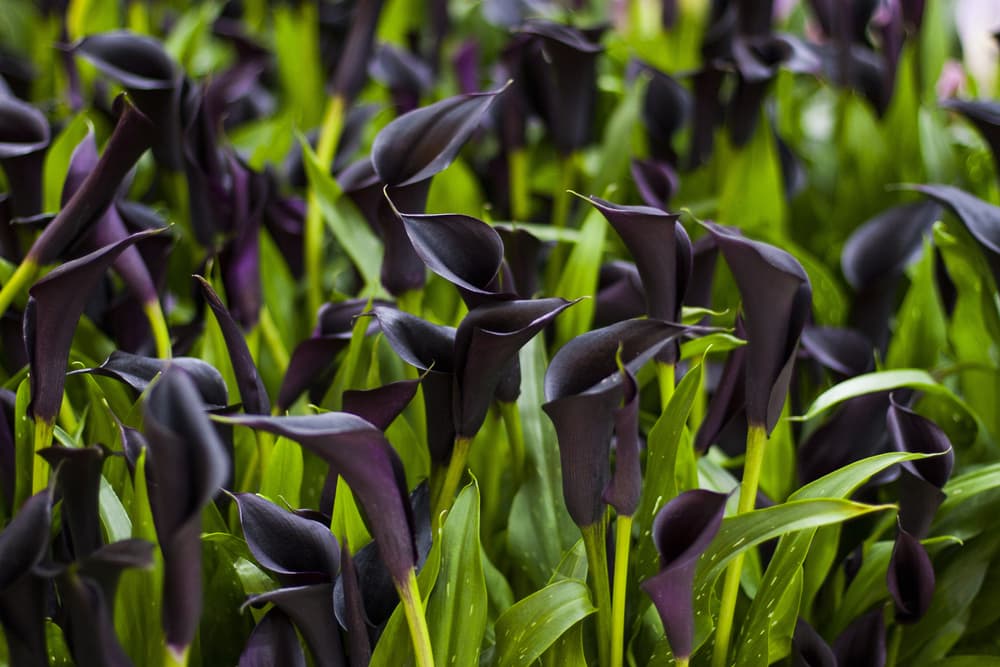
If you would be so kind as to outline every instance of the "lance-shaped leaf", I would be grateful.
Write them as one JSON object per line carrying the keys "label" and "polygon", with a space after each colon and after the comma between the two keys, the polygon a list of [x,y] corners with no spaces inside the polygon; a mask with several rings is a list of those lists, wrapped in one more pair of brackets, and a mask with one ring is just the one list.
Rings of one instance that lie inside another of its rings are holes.
{"label": "lance-shaped leaf", "polygon": [[646,312],[645,295],[638,270],[633,263],[617,260],[602,266],[598,276],[598,288],[595,296],[594,327],[599,328],[628,319],[640,317]]}
{"label": "lance-shaped leaf", "polygon": [[71,552],[76,560],[88,557],[103,544],[101,530],[98,500],[103,463],[109,452],[102,446],[79,448],[58,446],[43,449],[38,452],[54,470],[59,467],[57,482],[62,494],[61,516],[63,529],[68,535]]}
{"label": "lance-shaped leaf", "polygon": [[471,216],[456,214],[410,214],[397,212],[413,248],[430,270],[458,287],[476,294],[492,294],[494,290],[487,289],[498,276],[504,257],[504,246],[499,234],[488,224]]}
{"label": "lance-shaped leaf", "polygon": [[291,588],[284,588],[251,597],[246,604],[262,604],[270,602],[292,619],[308,645],[313,656],[316,667],[347,667],[347,661],[344,653],[339,631],[332,607],[332,582]]}
{"label": "lance-shaped leaf", "polygon": [[746,400],[748,423],[752,426],[760,426],[770,433],[778,421],[787,394],[799,338],[811,308],[811,288],[808,277],[799,262],[787,252],[765,243],[748,240],[725,228],[709,223],[708,227],[732,271],[741,295],[747,336]]}
{"label": "lance-shaped leaf", "polygon": [[198,625],[202,609],[201,534],[201,515],[204,508],[219,492],[229,473],[229,457],[207,414],[194,383],[182,369],[169,365],[150,389],[144,404],[144,430],[149,446],[147,472],[149,479],[150,503],[157,535],[164,559],[163,624],[168,646],[178,653],[190,645]]}
{"label": "lance-shaped leaf", "polygon": [[380,179],[389,186],[406,186],[428,179],[448,166],[471,135],[496,97],[503,89],[495,91],[455,96],[412,111],[392,121],[379,132],[372,145],[372,163]]}
{"label": "lance-shaped leaf", "polygon": [[642,583],[642,588],[652,599],[659,613],[674,655],[680,658],[689,658],[693,647],[694,632],[693,583],[698,560],[720,529],[728,495],[699,489],[684,492],[670,501],[658,513],[652,526],[652,536],[660,556],[660,572]]}
{"label": "lance-shaped leaf", "polygon": [[115,101],[115,107],[118,112],[118,120],[100,158],[69,200],[36,240],[25,257],[38,264],[46,264],[55,261],[71,242],[96,221],[113,200],[120,185],[130,170],[150,145],[151,137],[157,134],[150,119],[141,112],[124,96],[119,96]]}
{"label": "lance-shaped leaf", "polygon": [[925,548],[918,539],[901,528],[898,529],[887,573],[887,585],[895,606],[897,623],[913,624],[922,618],[930,607],[935,587],[935,575],[932,562]]}
{"label": "lance-shaped leaf", "polygon": [[237,504],[245,538],[252,554],[261,566],[278,576],[282,583],[289,586],[328,582],[333,581],[340,568],[340,550],[336,539],[327,526],[315,521],[301,517],[253,494],[241,493],[234,496]]}
{"label": "lance-shaped leaf", "polygon": [[[646,298],[647,313],[651,318],[674,322],[680,321],[681,307],[692,271],[692,253],[690,241],[683,227],[678,221],[679,215],[644,206],[625,206],[612,203],[591,195],[588,200],[602,213],[623,240],[635,262],[641,278]],[[663,362],[675,362],[679,353],[678,346],[672,345],[665,348]]]}
{"label": "lance-shaped leaf", "polygon": [[[144,305],[158,300],[157,288],[138,248],[132,247],[124,250],[115,261],[113,266],[131,292]],[[65,207],[100,161],[94,133],[90,130],[73,152],[61,195],[62,205]],[[128,231],[116,205],[110,205],[96,220],[84,234],[84,245],[89,250],[96,250],[128,236]]]}
{"label": "lance-shaped leaf", "polygon": [[890,397],[890,405],[887,415],[887,426],[896,450],[940,455],[917,461],[905,462],[903,466],[939,488],[943,487],[951,475],[954,464],[954,453],[950,440],[941,428],[934,422],[914,412],[897,401],[895,392]]}
{"label": "lance-shaped leaf", "polygon": [[615,411],[615,469],[611,481],[603,493],[603,498],[606,503],[614,507],[619,515],[633,516],[638,508],[642,484],[642,473],[640,460],[639,419],[639,396],[638,385],[633,375],[625,371],[623,405]]}
{"label": "lance-shaped leaf", "polygon": [[680,326],[656,320],[628,320],[578,336],[569,342],[553,358],[545,375],[545,395],[548,402],[542,406],[555,426],[559,443],[564,496],[570,515],[579,526],[592,525],[603,516],[602,496],[610,477],[610,442],[614,424],[615,411],[621,406],[626,390],[616,360],[616,355],[620,357],[625,369],[633,373],[685,329]]}
{"label": "lance-shaped leaf", "polygon": [[791,653],[790,657],[793,667],[837,667],[837,661],[832,649],[813,627],[799,617],[792,639]]}
{"label": "lance-shaped leaf", "polygon": [[153,149],[157,160],[167,168],[175,170],[182,166],[180,132],[180,94],[183,72],[167,53],[160,42],[150,37],[122,31],[87,36],[74,46],[74,51],[89,61],[105,75],[121,84],[136,101],[137,105],[152,119],[157,129],[149,133],[155,143]]}
{"label": "lance-shaped leaf", "polygon": [[878,608],[857,619],[838,636],[833,645],[833,649],[836,656],[838,665],[848,665],[862,667],[884,667],[886,660],[886,643],[885,628],[882,609]]}
{"label": "lance-shaped leaf", "polygon": [[519,300],[482,305],[470,311],[462,321],[455,334],[455,373],[456,391],[454,412],[456,431],[459,436],[470,438],[476,434],[484,421],[497,388],[509,372],[520,348],[539,332],[561,312],[575,303],[558,298]]}
{"label": "lance-shaped leaf", "polygon": [[931,184],[915,186],[915,189],[950,209],[966,227],[982,248],[997,284],[1000,285],[1000,207],[988,203],[956,187],[944,185]]}
{"label": "lance-shaped leaf", "polygon": [[339,179],[344,192],[355,202],[368,222],[379,235],[383,243],[384,251],[380,277],[383,285],[391,294],[398,295],[412,289],[418,289],[424,284],[425,274],[424,264],[413,248],[401,221],[392,208],[387,197],[387,192],[395,204],[404,210],[418,212],[424,210],[430,185],[429,178],[403,186],[392,186],[387,189],[376,173],[371,159],[364,159],[349,166],[340,174]]}
{"label": "lance-shaped leaf", "polygon": [[592,127],[597,95],[596,61],[604,49],[584,32],[573,27],[545,21],[529,21],[519,31],[532,36],[538,48],[530,51],[526,64],[527,86],[557,151],[563,155],[568,155],[586,145],[592,139]]}
{"label": "lance-shaped leaf", "polygon": [[630,163],[630,172],[641,197],[647,206],[654,207],[666,211],[669,203],[679,186],[679,180],[676,172],[668,163],[645,159],[633,159]]}
{"label": "lance-shaped leaf", "polygon": [[949,99],[941,102],[942,107],[960,114],[973,124],[983,137],[989,146],[994,158],[994,162],[1000,169],[1000,103],[990,100],[971,100]]}
{"label": "lance-shaped leaf", "polygon": [[61,405],[67,363],[76,324],[83,312],[92,293],[110,265],[121,252],[135,243],[156,234],[157,230],[136,233],[116,243],[59,266],[35,284],[29,291],[30,297],[25,314],[25,342],[29,357],[33,415],[49,423],[53,423]]}
{"label": "lance-shaped leaf", "polygon": [[242,403],[245,411],[254,414],[270,414],[270,401],[245,339],[239,327],[211,285],[202,277],[196,275],[204,296],[221,330],[233,368]]}
{"label": "lance-shaped leaf", "polygon": [[[317,315],[318,323],[313,335],[298,345],[293,352],[281,384],[278,395],[277,406],[280,412],[286,411],[304,391],[316,385],[327,374],[336,355],[349,344],[355,318],[366,310],[368,300],[357,299],[331,304],[324,304]],[[377,325],[373,323],[368,333],[376,331]]]}
{"label": "lance-shaped leaf", "polygon": [[306,659],[293,625],[286,614],[277,607],[273,607],[254,628],[240,657],[238,667],[306,667]]}
{"label": "lance-shaped leaf", "polygon": [[45,153],[50,141],[50,129],[44,115],[35,107],[12,96],[0,94],[0,165],[4,170],[11,195],[10,203],[12,217],[23,217],[39,213],[42,205],[42,175]]}
{"label": "lance-shaped leaf", "polygon": [[449,327],[433,324],[415,316],[392,308],[376,307],[372,312],[393,350],[407,363],[425,372],[421,382],[424,392],[428,447],[433,462],[445,464],[449,461],[455,438],[454,400],[455,346],[456,329]]}
{"label": "lance-shaped leaf", "polygon": [[357,498],[365,514],[370,531],[379,545],[379,553],[396,582],[404,581],[416,562],[413,515],[407,500],[406,486],[401,462],[382,432],[364,419],[348,413],[330,412],[312,415],[285,417],[271,417],[248,415],[216,417],[220,421],[266,431],[291,439],[328,461],[333,469],[345,479]]}
{"label": "lance-shaped leaf", "polygon": [[169,365],[182,368],[193,381],[203,401],[211,408],[219,408],[228,405],[228,391],[221,373],[212,365],[200,359],[189,357],[177,357],[167,360],[139,355],[116,350],[100,365],[92,368],[70,370],[69,375],[88,373],[109,377],[129,386],[138,395],[145,391],[154,378]]}

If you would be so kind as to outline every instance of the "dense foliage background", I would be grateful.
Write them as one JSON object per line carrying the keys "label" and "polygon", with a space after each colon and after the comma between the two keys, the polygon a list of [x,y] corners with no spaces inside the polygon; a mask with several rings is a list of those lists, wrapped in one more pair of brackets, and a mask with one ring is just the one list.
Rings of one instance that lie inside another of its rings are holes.
{"label": "dense foliage background", "polygon": [[0,664],[37,665],[588,665],[987,665],[1000,660],[1000,299],[998,6],[989,0],[611,0],[391,0],[198,2],[4,0],[0,18],[0,564]]}

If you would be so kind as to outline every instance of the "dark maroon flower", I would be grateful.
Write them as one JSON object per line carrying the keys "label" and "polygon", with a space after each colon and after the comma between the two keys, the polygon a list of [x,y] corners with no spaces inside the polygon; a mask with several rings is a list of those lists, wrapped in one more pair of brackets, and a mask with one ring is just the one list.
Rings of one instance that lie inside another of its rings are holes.
{"label": "dark maroon flower", "polygon": [[12,217],[31,216],[41,211],[42,201],[42,176],[45,154],[50,142],[50,129],[44,115],[33,106],[14,97],[0,93],[0,163],[6,176],[11,196],[10,204]]}
{"label": "dark maroon flower", "polygon": [[652,537],[660,556],[660,572],[642,583],[642,588],[652,599],[659,613],[674,655],[680,658],[688,658],[692,652],[694,635],[693,582],[698,560],[720,529],[725,511],[727,495],[699,489],[686,491],[668,502],[657,514],[652,529]]}
{"label": "dark maroon flower", "polygon": [[306,667],[306,660],[293,625],[283,611],[276,607],[270,610],[254,628],[240,657],[238,667]]}
{"label": "dark maroon flower", "polygon": [[901,528],[898,529],[887,573],[887,585],[895,606],[897,623],[913,624],[925,615],[931,604],[935,587],[935,575],[932,562],[926,550],[919,540]]}
{"label": "dark maroon flower", "polygon": [[837,637],[833,645],[833,649],[836,656],[838,665],[848,665],[862,667],[884,667],[886,660],[886,635],[882,609],[878,608],[857,619]]}

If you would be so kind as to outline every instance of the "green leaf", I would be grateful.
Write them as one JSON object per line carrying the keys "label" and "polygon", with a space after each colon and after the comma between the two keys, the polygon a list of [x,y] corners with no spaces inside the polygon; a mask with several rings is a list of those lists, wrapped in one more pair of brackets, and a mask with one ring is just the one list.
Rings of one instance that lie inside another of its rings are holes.
{"label": "green leaf", "polygon": [[242,583],[234,567],[234,555],[223,542],[202,540],[202,567],[204,605],[197,635],[192,646],[192,664],[215,665],[229,665],[238,663],[242,649],[253,627],[253,616],[241,612],[240,607],[247,600]]}
{"label": "green leaf", "polygon": [[271,453],[268,465],[263,471],[259,493],[273,500],[286,502],[289,507],[296,508],[301,507],[300,496],[303,468],[303,459],[301,447],[296,443],[288,439],[278,437]]}
{"label": "green leaf", "polygon": [[589,191],[593,193],[603,193],[610,186],[628,180],[629,159],[632,153],[631,138],[639,119],[641,101],[648,81],[645,77],[639,77],[626,92],[612,113],[606,125],[600,150],[596,154],[595,168],[591,171],[594,175],[589,184]]}
{"label": "green leaf", "polygon": [[446,519],[440,536],[441,546],[441,563],[437,582],[425,608],[436,664],[477,665],[487,620],[487,591],[482,562],[479,535],[480,509],[478,485],[474,482],[463,489]]}
{"label": "green leaf", "polygon": [[710,351],[712,353],[718,353],[730,351],[746,345],[746,340],[726,332],[716,332],[681,342],[681,359],[689,359],[703,356]]}
{"label": "green leaf", "polygon": [[718,218],[721,223],[738,226],[752,236],[764,233],[786,237],[785,221],[787,214],[780,163],[774,137],[769,122],[758,122],[756,130],[750,142],[741,148],[734,150],[724,158],[725,167],[718,209]]}
{"label": "green leaf", "polygon": [[[591,208],[582,224],[579,243],[572,249],[557,283],[554,294],[570,300],[582,297],[593,297],[597,291],[600,264],[607,232],[609,226],[599,210]],[[563,313],[555,322],[557,346],[589,330],[593,319],[595,300],[591,298],[586,298],[574,307]]]}
{"label": "green leaf", "polygon": [[978,468],[950,480],[944,487],[946,498],[938,510],[932,529],[933,533],[954,535],[960,539],[969,539],[994,526],[997,507],[1000,502],[1000,462]]}
{"label": "green leaf", "polygon": [[[464,214],[478,218],[482,216],[485,201],[478,181],[474,172],[463,160],[458,159],[432,179],[428,195],[426,209],[426,213],[441,213]],[[413,211],[403,211],[409,213]]]}
{"label": "green leaf", "polygon": [[351,489],[343,478],[339,476],[337,480],[335,498],[331,523],[331,530],[341,542],[349,545],[353,553],[371,541],[371,537]]}
{"label": "green leaf", "polygon": [[891,505],[872,506],[839,499],[819,499],[790,501],[783,504],[724,519],[719,533],[699,562],[694,589],[696,636],[695,647],[700,646],[707,638],[713,626],[711,603],[716,582],[730,561],[739,554],[765,541],[788,533],[838,523],[873,512],[896,508]]}
{"label": "green leaf", "polygon": [[30,401],[30,384],[28,379],[23,379],[17,387],[15,401],[14,424],[15,448],[15,481],[14,510],[18,509],[31,496],[33,465],[34,460],[33,431],[34,423],[28,412]]}
{"label": "green leaf", "polygon": [[496,625],[497,647],[497,664],[501,667],[529,667],[566,632],[585,617],[596,611],[590,601],[589,590],[585,584],[577,580],[565,579],[551,584],[518,602],[498,619]]}
{"label": "green leaf", "polygon": [[299,140],[303,153],[303,161],[310,189],[316,194],[325,220],[335,239],[357,268],[365,282],[367,289],[374,293],[380,292],[380,270],[383,251],[382,245],[353,204],[342,197],[340,187],[331,175],[322,168],[315,153],[304,138],[300,136]]}
{"label": "green leaf", "polygon": [[99,513],[107,543],[111,543],[127,539],[132,536],[132,523],[122,503],[104,475],[100,477],[99,498]]}
{"label": "green leaf", "polygon": [[69,39],[74,41],[88,35],[117,29],[122,25],[118,10],[120,4],[115,0],[70,0],[66,10],[66,26]]}
{"label": "green leaf", "polygon": [[563,497],[558,447],[554,429],[540,407],[544,401],[543,380],[547,362],[543,338],[535,337],[520,351],[520,363],[522,370],[522,390],[517,402],[521,416],[528,463],[525,480],[512,502],[508,523],[508,548],[515,565],[537,587],[545,584],[562,559],[562,554],[579,540],[579,533],[568,514]]}
{"label": "green leaf", "polygon": [[46,154],[44,166],[43,189],[44,194],[43,211],[55,212],[61,209],[61,195],[73,151],[89,132],[93,130],[93,125],[85,113],[79,113],[67,124],[53,141]]}
{"label": "green leaf", "polygon": [[307,3],[301,5],[277,5],[273,11],[274,33],[274,51],[277,61],[279,78],[285,95],[284,106],[295,116],[299,129],[310,129],[319,125],[325,96],[319,93],[324,89],[322,68],[320,63],[318,10],[315,4]]}
{"label": "green leaf", "polygon": [[971,413],[964,401],[949,389],[935,380],[930,374],[923,370],[912,368],[873,372],[857,376],[835,385],[817,397],[803,415],[787,418],[793,421],[808,421],[851,398],[872,393],[887,391],[904,387],[942,396],[950,400],[965,412]]}
{"label": "green leaf", "polygon": [[943,351],[947,350],[947,339],[944,309],[940,301],[935,274],[935,255],[929,241],[925,237],[923,247],[923,257],[912,269],[910,287],[902,304],[896,314],[896,327],[889,346],[886,361],[887,368],[932,368],[936,366]]}

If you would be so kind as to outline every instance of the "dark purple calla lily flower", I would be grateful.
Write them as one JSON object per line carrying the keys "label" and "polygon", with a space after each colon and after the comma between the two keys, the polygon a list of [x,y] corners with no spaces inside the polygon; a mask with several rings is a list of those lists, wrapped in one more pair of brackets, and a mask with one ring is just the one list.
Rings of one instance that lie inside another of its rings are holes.
{"label": "dark purple calla lily flower", "polygon": [[912,624],[921,619],[930,607],[935,587],[935,575],[932,562],[926,550],[919,540],[899,527],[887,572],[887,585],[895,607],[897,623]]}
{"label": "dark purple calla lily flower", "polygon": [[618,352],[626,370],[633,373],[671,341],[686,331],[684,327],[655,320],[629,320],[586,333],[570,341],[553,358],[545,375],[545,394],[548,401],[542,407],[555,426],[559,442],[564,495],[570,515],[579,527],[592,526],[604,516],[603,495],[610,479],[610,447],[616,412],[621,407],[626,394],[626,384],[617,366],[616,357]]}
{"label": "dark purple calla lily flower", "polygon": [[255,363],[242,333],[232,316],[208,281],[200,276],[194,276],[199,283],[207,303],[220,327],[231,361],[244,410],[251,414],[270,414],[270,401]]}
{"label": "dark purple calla lily flower", "polygon": [[596,329],[618,322],[642,316],[646,311],[646,298],[639,272],[634,263],[616,260],[602,266],[599,273],[593,324]]}
{"label": "dark purple calla lily flower", "polygon": [[434,73],[430,65],[416,55],[388,44],[382,44],[377,48],[368,70],[372,78],[384,84],[388,89],[393,99],[397,115],[401,115],[418,108],[421,96],[433,86]]}
{"label": "dark purple calla lily flower", "polygon": [[121,252],[135,243],[156,234],[158,229],[131,235],[111,245],[61,265],[36,283],[29,291],[30,297],[25,313],[24,336],[29,358],[33,413],[36,418],[50,424],[54,423],[61,404],[67,363],[76,323],[86,307],[87,301],[97,284],[108,268]]}
{"label": "dark purple calla lily flower", "polygon": [[88,557],[103,545],[101,530],[98,499],[103,462],[110,452],[102,446],[75,448],[56,446],[37,451],[53,469],[60,468],[56,483],[62,496],[61,515],[63,534],[68,537],[67,551],[77,560]]}
{"label": "dark purple calla lily flower", "polygon": [[692,651],[694,635],[693,584],[696,567],[700,556],[708,547],[721,527],[728,495],[698,489],[686,491],[670,501],[658,512],[652,527],[652,536],[660,556],[660,572],[642,583],[641,587],[652,599],[659,613],[674,655],[681,659],[689,657]]}
{"label": "dark purple calla lily flower", "polygon": [[624,374],[624,393],[622,406],[616,410],[614,417],[615,449],[615,470],[609,483],[602,495],[604,501],[615,508],[618,516],[633,516],[638,508],[640,499],[642,484],[642,473],[640,459],[641,447],[639,435],[639,388],[634,376],[626,370]]}
{"label": "dark purple calla lily flower", "polygon": [[661,162],[651,159],[633,159],[630,163],[630,172],[639,194],[646,205],[666,211],[669,203],[679,186],[679,180],[676,172],[667,162]]}
{"label": "dark purple calla lily flower", "polygon": [[[277,404],[279,412],[285,412],[306,389],[318,387],[320,392],[325,392],[327,383],[322,380],[330,374],[330,367],[337,354],[348,345],[356,317],[364,312],[368,304],[367,300],[357,299],[321,306],[317,316],[318,322],[313,335],[295,347],[278,393]],[[369,335],[377,330],[377,325],[373,322],[368,331]],[[311,395],[311,400],[319,402],[321,395]],[[376,302],[384,305],[389,305],[384,302]]]}
{"label": "dark purple calla lily flower", "polygon": [[832,416],[808,436],[799,446],[797,464],[800,480],[804,483],[810,482],[853,462],[871,456],[885,447],[885,417],[888,404],[888,396],[884,391],[856,397],[844,402]]}
{"label": "dark purple calla lily flower", "polygon": [[390,195],[395,205],[406,211],[421,211],[425,209],[430,183],[427,179],[406,186],[386,188],[376,172],[372,160],[366,158],[349,165],[338,177],[342,189],[358,207],[370,225],[381,238],[385,249],[381,269],[381,283],[392,295],[400,295],[412,289],[419,289],[425,282],[425,266],[412,247],[402,223],[389,202]]}
{"label": "dark purple calla lily flower", "polygon": [[345,545],[342,555],[343,569],[338,584],[343,592],[344,612],[343,617],[338,613],[338,620],[346,630],[349,656],[351,667],[363,667],[369,664],[372,651],[368,630],[368,620],[365,613],[361,588],[354,562],[349,550]]}
{"label": "dark purple calla lily flower", "polygon": [[14,97],[0,94],[0,164],[3,168],[11,194],[11,214],[15,217],[29,216],[40,212],[42,203],[42,174],[45,154],[51,138],[49,125],[43,114],[33,106]]}
{"label": "dark purple calla lily flower", "polygon": [[230,466],[229,457],[207,413],[194,382],[180,367],[169,365],[150,389],[144,404],[144,431],[148,444],[147,475],[149,479],[150,503],[158,540],[164,558],[163,623],[168,647],[179,655],[188,649],[197,629],[202,609],[201,530],[201,511],[218,493],[228,477]]}
{"label": "dark purple calla lily flower", "polygon": [[637,63],[635,69],[649,76],[642,107],[642,119],[647,131],[650,153],[654,160],[676,165],[677,155],[673,148],[674,135],[687,123],[691,109],[691,97],[687,89],[672,77],[645,63]]}
{"label": "dark purple calla lily flower", "polygon": [[793,635],[790,660],[793,667],[837,667],[837,661],[832,649],[813,627],[804,620],[799,618]]}
{"label": "dark purple calla lily flower", "polygon": [[32,574],[32,570],[41,562],[47,551],[52,518],[52,490],[44,490],[28,498],[6,527],[0,533],[0,620],[6,640],[10,663],[30,667],[44,667],[48,666],[45,629],[45,598],[47,591],[44,578]]}
{"label": "dark purple calla lily flower", "polygon": [[168,169],[177,170],[182,166],[181,145],[180,96],[183,72],[167,53],[160,42],[150,37],[122,31],[87,36],[73,47],[74,52],[88,60],[104,75],[120,83],[135,100],[136,104],[153,122],[157,129],[149,134],[154,142],[153,150],[158,162]]}
{"label": "dark purple calla lily flower", "polygon": [[947,436],[939,426],[932,421],[912,411],[898,402],[895,394],[891,394],[886,420],[893,447],[899,451],[909,451],[939,455],[925,460],[905,462],[901,467],[899,479],[899,519],[902,530],[921,539],[927,535],[937,509],[945,498],[942,488],[950,477],[954,464],[954,452]]}
{"label": "dark purple calla lily flower", "polygon": [[771,245],[746,239],[727,229],[713,224],[707,224],[709,229],[731,269],[743,300],[743,310],[747,334],[747,378],[746,397],[748,424],[765,428],[769,435],[778,421],[788,390],[799,337],[811,308],[811,287],[807,275],[797,260],[788,253]]}
{"label": "dark purple calla lily flower", "polygon": [[501,88],[494,91],[455,96],[412,111],[392,121],[379,132],[372,145],[372,162],[379,179],[391,187],[407,186],[426,180],[447,167],[478,126],[482,118],[497,97],[505,89]]}
{"label": "dark purple calla lily flower", "polygon": [[[646,298],[646,313],[652,318],[677,323],[681,318],[681,307],[692,271],[692,253],[690,239],[679,221],[679,214],[668,214],[658,209],[642,206],[627,206],[615,204],[591,195],[587,200],[603,214],[622,239],[634,259],[641,278]],[[659,359],[667,363],[675,363],[679,354],[679,346],[674,344],[664,349]]]}
{"label": "dark purple calla lily flower", "polygon": [[[461,322],[455,334],[455,396],[454,411],[456,432],[459,437],[473,437],[484,423],[490,403],[516,361],[518,351],[565,309],[576,303],[557,298],[518,300],[481,305],[471,310]],[[508,401],[516,400],[520,385],[518,372],[516,386],[512,397],[507,395],[502,398]]]}
{"label": "dark purple calla lily flower", "polygon": [[542,241],[526,230],[519,228],[513,228],[506,226],[494,226],[503,241],[505,260],[511,270],[515,291],[520,298],[529,298],[534,297],[537,291],[539,272],[539,261],[543,248]]}
{"label": "dark purple calla lily flower", "polygon": [[[695,438],[695,450],[702,453],[706,452],[712,444],[724,445],[723,435],[732,430],[739,430],[739,441],[744,443],[747,428],[746,409],[746,345],[730,351],[723,367],[705,417],[700,426]],[[746,339],[746,333],[742,317],[737,316],[735,328],[736,336]]]}
{"label": "dark purple calla lily flower", "polygon": [[844,245],[841,257],[842,272],[856,294],[852,306],[851,319],[853,324],[869,337],[878,348],[884,350],[888,342],[890,316],[895,306],[896,291],[905,268],[920,251],[922,240],[941,213],[940,207],[932,202],[918,202],[890,208],[864,223],[853,232]]}
{"label": "dark purple calla lily flower", "polygon": [[294,627],[287,615],[278,608],[274,606],[254,628],[240,657],[238,667],[306,667],[306,659]]}
{"label": "dark purple calla lily flower", "polygon": [[285,417],[271,417],[252,415],[235,415],[215,418],[220,421],[266,431],[291,439],[328,461],[333,469],[344,478],[355,494],[367,520],[370,531],[379,545],[379,553],[396,583],[404,582],[418,560],[414,538],[414,519],[408,503],[402,464],[382,432],[364,419],[348,413],[329,412],[314,415]]}
{"label": "dark purple calla lily flower", "polygon": [[333,83],[333,93],[348,103],[352,102],[364,86],[366,80],[367,66],[373,48],[375,33],[383,6],[385,0],[360,0],[355,5],[353,21],[338,62]]}
{"label": "dark purple calla lily flower", "polygon": [[524,65],[527,76],[527,90],[544,122],[557,151],[564,156],[571,154],[589,143],[593,136],[593,123],[597,96],[596,77],[597,59],[604,49],[586,33],[573,27],[545,21],[529,21],[520,28],[520,32],[531,36],[537,46],[527,52]]}
{"label": "dark purple calla lily flower", "polygon": [[845,378],[849,378],[874,370],[874,350],[868,338],[854,329],[835,327],[824,327],[807,325],[802,332],[801,341],[801,352],[825,368]]}
{"label": "dark purple calla lily flower", "polygon": [[361,417],[383,431],[398,417],[414,397],[420,380],[404,380],[391,383],[369,390],[348,390],[344,392],[342,400],[344,411]]}
{"label": "dark purple calla lily flower", "polygon": [[836,656],[838,665],[848,665],[862,667],[885,667],[887,654],[885,627],[882,608],[878,608],[857,619],[837,637],[833,645],[833,649]]}
{"label": "dark purple calla lily flower", "polygon": [[332,584],[324,583],[287,588],[283,588],[251,597],[247,602],[248,605],[261,605],[269,602],[289,617],[301,633],[312,654],[316,667],[348,667],[335,617],[332,613]]}
{"label": "dark purple calla lily flower", "polygon": [[228,392],[225,381],[217,369],[203,360],[191,357],[178,357],[167,360],[133,354],[115,350],[99,367],[71,370],[67,375],[89,373],[111,378],[129,386],[137,396],[146,390],[153,379],[169,365],[175,366],[185,371],[194,383],[203,402],[211,409],[225,407],[228,403]]}

